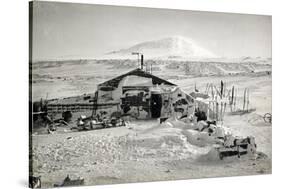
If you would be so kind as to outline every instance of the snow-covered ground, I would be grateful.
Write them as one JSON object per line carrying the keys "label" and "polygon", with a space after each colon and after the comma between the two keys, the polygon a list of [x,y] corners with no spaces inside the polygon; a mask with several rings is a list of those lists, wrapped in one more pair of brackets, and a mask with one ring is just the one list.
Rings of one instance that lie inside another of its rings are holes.
{"label": "snow-covered ground", "polygon": [[[101,83],[137,68],[138,64],[136,59],[132,59],[119,60],[83,60],[49,61],[33,63],[32,68],[32,90],[33,100],[45,99],[46,97],[49,99],[81,95],[87,93],[94,93],[97,85]],[[267,75],[271,78],[271,64],[268,60],[263,64],[256,62],[241,62],[237,60],[231,63],[229,62],[187,61],[165,60],[145,60],[145,65],[148,65],[148,70],[150,70],[150,65],[152,65],[152,74],[162,78],[173,82],[181,87],[186,88],[186,83],[190,84],[191,81],[194,88],[195,81],[200,85],[204,85],[208,82],[217,81],[221,79],[225,80],[236,81],[242,80],[249,78],[256,78],[256,76],[263,76]]]}
{"label": "snow-covered ground", "polygon": [[266,174],[271,173],[271,126],[257,127],[246,125],[237,125],[233,124],[229,126],[234,133],[240,136],[247,136],[250,134],[257,139],[258,150],[266,153],[269,158],[256,160],[248,157],[236,158],[226,158],[223,160],[209,160],[208,153],[211,149],[211,145],[201,147],[196,145],[192,145],[183,133],[185,127],[173,121],[171,126],[164,124],[160,126],[157,120],[150,120],[148,121],[135,121],[130,123],[129,128],[124,127],[83,132],[78,132],[50,135],[41,135],[33,136],[33,146],[34,158],[33,162],[35,175],[42,175],[43,187],[49,187],[56,183],[60,183],[68,173],[73,177],[82,176],[85,180],[85,184],[89,185],[96,184],[105,184],[131,182],[140,182],[161,180],[184,179],[223,176],[249,175],[254,174]]}
{"label": "snow-covered ground", "polygon": [[[42,187],[50,187],[57,183],[61,183],[68,173],[71,177],[84,176],[86,185],[152,181],[227,176],[262,174],[271,173],[272,141],[272,125],[264,122],[262,116],[266,113],[271,113],[272,97],[271,75],[248,74],[236,75],[212,75],[191,77],[179,68],[173,69],[160,64],[160,71],[154,73],[159,76],[164,75],[172,82],[176,84],[188,93],[193,91],[195,84],[197,89],[204,92],[207,83],[219,84],[222,79],[228,88],[233,85],[238,89],[238,99],[242,97],[244,88],[249,88],[250,94],[250,107],[257,109],[253,113],[241,115],[234,115],[226,114],[223,125],[235,135],[244,137],[255,136],[258,151],[265,153],[267,157],[258,159],[243,156],[240,158],[234,157],[221,160],[211,160],[207,157],[212,145],[199,146],[193,143],[186,133],[187,128],[184,123],[174,120],[167,124],[159,125],[158,120],[145,120],[131,121],[128,127],[122,127],[82,132],[64,132],[51,135],[33,135],[33,166],[35,176],[41,175]],[[64,96],[72,96],[83,93],[93,93],[97,84],[109,78],[129,70],[129,67],[120,67],[118,72],[114,69],[109,69],[114,65],[101,63],[103,68],[95,61],[94,65],[89,62],[79,65],[70,63],[66,66],[61,67],[49,65],[46,69],[39,68],[34,70],[33,74],[40,74],[33,85],[34,93],[37,98],[46,96],[47,91],[50,99]],[[107,75],[103,73],[100,69],[106,71]],[[46,75],[41,82],[42,75]],[[238,108],[243,105],[238,103]],[[173,75],[178,77],[170,77]]]}

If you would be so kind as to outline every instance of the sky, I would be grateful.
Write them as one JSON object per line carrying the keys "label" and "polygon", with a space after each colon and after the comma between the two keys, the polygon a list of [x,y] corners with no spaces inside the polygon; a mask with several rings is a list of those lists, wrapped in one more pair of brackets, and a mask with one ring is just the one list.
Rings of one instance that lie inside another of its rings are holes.
{"label": "sky", "polygon": [[32,52],[33,60],[66,59],[74,59],[97,58],[106,53],[117,50],[128,48],[142,42],[159,39],[172,36],[182,36],[193,40],[202,47],[212,52],[220,57],[226,57],[230,58],[235,57],[249,56],[254,57],[271,57],[272,22],[270,16],[223,13],[218,13],[195,11],[146,8],[111,6],[83,4],[44,2],[36,1],[33,7],[33,21]]}

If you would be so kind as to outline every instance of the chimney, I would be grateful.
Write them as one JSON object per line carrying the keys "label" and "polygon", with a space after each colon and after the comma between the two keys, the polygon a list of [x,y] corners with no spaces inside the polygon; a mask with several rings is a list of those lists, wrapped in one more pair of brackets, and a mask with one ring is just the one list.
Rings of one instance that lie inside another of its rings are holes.
{"label": "chimney", "polygon": [[141,54],[141,70],[143,70],[143,62],[144,64],[143,59],[143,54]]}

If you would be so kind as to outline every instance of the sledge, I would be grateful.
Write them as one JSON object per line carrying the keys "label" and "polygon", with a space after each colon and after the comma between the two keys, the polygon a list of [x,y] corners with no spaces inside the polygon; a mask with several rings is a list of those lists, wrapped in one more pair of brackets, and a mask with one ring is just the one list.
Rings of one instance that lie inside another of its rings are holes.
{"label": "sledge", "polygon": [[250,136],[251,137],[241,138],[241,139],[236,137],[233,141],[233,142],[228,143],[230,142],[228,141],[233,139],[226,139],[225,143],[221,146],[217,147],[215,147],[215,149],[217,152],[220,159],[223,160],[225,157],[236,156],[239,158],[243,155],[247,155],[246,154],[250,155],[254,155],[256,152],[256,148],[257,148],[254,137]]}

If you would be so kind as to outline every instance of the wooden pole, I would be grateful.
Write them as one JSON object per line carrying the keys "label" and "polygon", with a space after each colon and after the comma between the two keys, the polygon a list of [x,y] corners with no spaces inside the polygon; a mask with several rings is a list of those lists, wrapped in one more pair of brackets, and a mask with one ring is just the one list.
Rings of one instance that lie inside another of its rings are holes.
{"label": "wooden pole", "polygon": [[249,110],[249,87],[247,90],[247,113]]}
{"label": "wooden pole", "polygon": [[224,119],[224,117],[226,109],[227,103],[225,101],[224,106],[224,108],[222,118],[222,122]]}
{"label": "wooden pole", "polygon": [[226,82],[224,82],[224,88],[223,93],[223,97],[227,96],[226,95],[227,88],[226,87]]}
{"label": "wooden pole", "polygon": [[235,112],[236,108],[236,103],[238,91],[238,89],[235,89],[234,92],[235,92],[234,97],[234,102],[233,103],[234,107],[233,107]]}
{"label": "wooden pole", "polygon": [[231,102],[232,105],[234,102],[234,90],[235,90],[233,85],[232,89]]}
{"label": "wooden pole", "polygon": [[220,96],[221,99],[222,97],[220,91],[215,87],[217,86],[214,86],[218,95]]}
{"label": "wooden pole", "polygon": [[221,102],[220,113],[220,121],[222,121],[223,107],[223,102]]}
{"label": "wooden pole", "polygon": [[217,101],[216,102],[216,121],[218,121],[218,115],[219,111],[218,107],[219,105]]}
{"label": "wooden pole", "polygon": [[211,90],[212,94],[212,100],[214,100],[214,96],[213,83],[211,86],[212,92]]}
{"label": "wooden pole", "polygon": [[221,100],[223,95],[224,89],[224,84],[222,80],[221,81],[221,87],[220,94]]}
{"label": "wooden pole", "polygon": [[97,106],[98,96],[98,89],[95,93],[95,95],[93,101],[93,105],[92,114],[92,118],[95,114],[96,115]]}
{"label": "wooden pole", "polygon": [[211,105],[211,101],[209,101],[208,105],[207,114],[207,118],[210,118],[210,111]]}
{"label": "wooden pole", "polygon": [[231,92],[231,98],[230,102],[231,112],[233,111],[234,99],[234,90],[235,90],[233,85]]}
{"label": "wooden pole", "polygon": [[243,112],[245,110],[246,98],[246,87],[244,90],[243,103]]}

